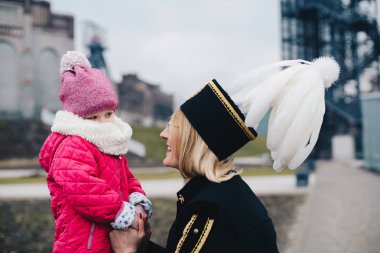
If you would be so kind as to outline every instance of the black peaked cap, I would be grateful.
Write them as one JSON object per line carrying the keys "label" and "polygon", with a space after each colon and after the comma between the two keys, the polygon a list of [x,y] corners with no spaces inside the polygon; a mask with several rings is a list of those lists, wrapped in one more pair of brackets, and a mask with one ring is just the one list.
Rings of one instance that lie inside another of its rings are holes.
{"label": "black peaked cap", "polygon": [[191,97],[179,107],[189,121],[211,150],[218,158],[220,161],[226,159],[250,141],[257,137],[256,131],[252,128],[246,126],[244,122],[245,118],[237,106],[219,84],[214,78],[198,92]]}

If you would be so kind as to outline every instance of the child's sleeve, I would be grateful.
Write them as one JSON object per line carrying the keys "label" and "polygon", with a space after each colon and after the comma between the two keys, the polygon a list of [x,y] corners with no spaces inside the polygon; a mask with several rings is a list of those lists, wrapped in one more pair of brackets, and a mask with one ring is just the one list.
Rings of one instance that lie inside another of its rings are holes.
{"label": "child's sleeve", "polygon": [[152,204],[150,200],[145,196],[145,192],[143,190],[139,181],[138,180],[129,169],[127,161],[126,162],[126,167],[125,167],[128,183],[129,199],[128,197],[129,203],[130,203],[134,206],[138,204],[142,206],[148,215],[149,219],[152,215]]}
{"label": "child's sleeve", "polygon": [[78,138],[67,138],[60,146],[55,154],[52,166],[53,179],[57,185],[57,191],[61,191],[66,198],[73,209],[80,215],[87,219],[101,223],[108,223],[114,221],[117,214],[123,207],[123,202],[120,195],[109,186],[105,180],[96,177],[97,173],[97,163],[92,153],[83,141]]}
{"label": "child's sleeve", "polygon": [[116,216],[115,220],[109,224],[115,229],[122,230],[126,230],[131,226],[133,222],[135,217],[136,211],[135,207],[131,203],[125,202],[123,202],[123,207],[118,213]]}
{"label": "child's sleeve", "polygon": [[149,218],[152,216],[152,204],[150,200],[144,195],[140,193],[136,192],[135,192],[129,195],[129,203],[130,203],[135,206],[136,205],[140,205],[143,207],[147,214]]}
{"label": "child's sleeve", "polygon": [[140,193],[143,195],[145,195],[145,193],[143,189],[142,188],[141,184],[138,180],[133,174],[129,168],[127,159],[124,156],[125,166],[125,170],[127,178],[128,184],[128,190],[129,194],[136,192]]}

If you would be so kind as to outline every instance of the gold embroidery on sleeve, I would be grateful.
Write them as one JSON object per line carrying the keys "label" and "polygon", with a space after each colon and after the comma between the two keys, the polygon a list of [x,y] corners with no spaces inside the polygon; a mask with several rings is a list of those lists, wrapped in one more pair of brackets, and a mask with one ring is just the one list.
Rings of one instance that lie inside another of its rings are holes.
{"label": "gold embroidery on sleeve", "polygon": [[192,253],[199,253],[203,246],[210,232],[213,225],[214,221],[213,219],[207,219],[207,221],[204,228],[202,233],[197,243],[192,251]]}
{"label": "gold embroidery on sleeve", "polygon": [[177,245],[177,247],[175,253],[179,253],[183,244],[186,239],[188,234],[191,227],[195,221],[198,215],[197,214],[193,214],[190,220],[185,227],[183,231],[183,234]]}

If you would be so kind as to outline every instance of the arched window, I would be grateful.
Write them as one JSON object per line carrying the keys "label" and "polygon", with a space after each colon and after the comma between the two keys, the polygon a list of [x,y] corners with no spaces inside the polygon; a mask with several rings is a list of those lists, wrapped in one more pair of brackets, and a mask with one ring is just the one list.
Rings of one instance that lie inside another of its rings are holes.
{"label": "arched window", "polygon": [[35,80],[34,85],[35,83],[35,97],[36,105],[39,110],[43,107],[46,107],[51,110],[56,110],[60,108],[60,102],[58,98],[58,94],[60,87],[59,61],[59,57],[57,52],[54,49],[48,48],[42,50],[39,54],[37,60],[37,66]]}
{"label": "arched window", "polygon": [[0,102],[0,113],[5,114],[18,112],[19,108],[18,98],[19,84],[18,72],[17,55],[15,48],[11,44],[4,40],[0,40]]}

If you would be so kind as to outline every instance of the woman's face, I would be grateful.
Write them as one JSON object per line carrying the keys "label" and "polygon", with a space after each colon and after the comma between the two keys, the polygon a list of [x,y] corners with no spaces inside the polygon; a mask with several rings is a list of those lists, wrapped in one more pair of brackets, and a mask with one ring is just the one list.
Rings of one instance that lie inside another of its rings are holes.
{"label": "woman's face", "polygon": [[166,140],[166,156],[163,161],[163,165],[167,167],[177,168],[178,169],[179,167],[178,150],[175,149],[179,146],[179,139],[174,137],[179,135],[175,134],[174,133],[173,135],[174,131],[178,131],[179,126],[173,125],[169,120],[169,122],[166,128],[160,133],[160,137],[165,140]]}

